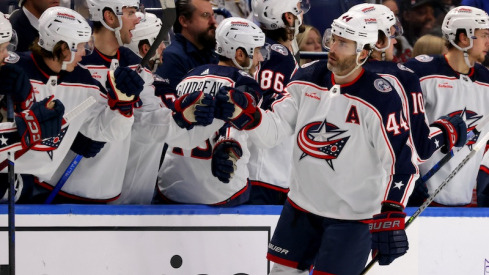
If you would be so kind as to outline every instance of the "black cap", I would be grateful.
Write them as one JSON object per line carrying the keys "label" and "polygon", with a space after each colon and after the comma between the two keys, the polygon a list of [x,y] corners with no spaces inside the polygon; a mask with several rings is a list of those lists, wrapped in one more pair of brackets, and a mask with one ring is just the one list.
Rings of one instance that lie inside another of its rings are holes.
{"label": "black cap", "polygon": [[438,8],[443,8],[443,5],[441,1],[439,0],[402,0],[401,3],[401,10],[404,11],[408,11],[424,5],[428,4],[435,8],[440,7]]}

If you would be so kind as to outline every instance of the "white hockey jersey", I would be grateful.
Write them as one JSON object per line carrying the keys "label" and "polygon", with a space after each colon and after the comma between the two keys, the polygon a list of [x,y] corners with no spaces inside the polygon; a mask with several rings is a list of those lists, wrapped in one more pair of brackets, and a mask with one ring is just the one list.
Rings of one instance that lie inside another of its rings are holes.
{"label": "white hockey jersey", "polygon": [[335,85],[333,74],[328,70],[326,61],[318,61],[298,70],[286,89],[290,96],[275,104],[273,112],[262,112],[262,120],[258,127],[248,133],[253,142],[263,147],[272,147],[291,135],[295,138],[292,161],[292,172],[289,199],[297,206],[304,210],[320,216],[338,219],[353,220],[369,219],[380,211],[382,202],[392,202],[405,206],[418,175],[414,162],[412,146],[409,142],[409,128],[402,118],[401,100],[388,81],[373,73],[363,70],[359,77],[349,84]]}
{"label": "white hockey jersey", "polygon": [[[444,56],[433,56],[421,55],[407,62],[405,66],[411,69],[419,76],[425,101],[425,109],[428,120],[432,122],[444,115],[459,115],[463,117],[467,125],[468,131],[474,129],[482,118],[489,114],[489,71],[483,66],[476,63],[467,75],[460,74],[451,68]],[[474,186],[483,154],[482,149],[467,163],[441,191],[434,199],[436,203],[453,206],[471,204]],[[444,166],[435,174],[431,178],[427,183],[430,194],[439,186],[469,152],[479,137],[477,137],[465,146]],[[436,152],[433,157],[419,167],[422,174],[426,173],[437,162],[443,157],[442,153]],[[489,129],[489,125],[483,128],[482,137]]]}
{"label": "white hockey jersey", "polygon": [[[159,173],[158,182],[158,187],[162,195],[169,200],[181,203],[204,204],[212,205],[225,203],[248,191],[247,195],[249,196],[247,165],[250,155],[247,145],[247,133],[224,126],[219,131],[208,135],[206,140],[197,147],[187,150],[179,148],[169,148]],[[236,68],[217,65],[202,65],[189,72],[177,87],[178,96],[198,91],[214,95],[224,86],[237,87],[242,87],[255,92],[253,96],[257,99],[261,96],[261,91],[256,81],[247,73]],[[213,148],[220,136],[231,137],[240,143],[244,155],[236,163],[237,168],[232,179],[226,184],[212,175],[211,166]]]}
{"label": "white hockey jersey", "polygon": [[42,181],[56,184],[57,180],[55,172],[67,154],[75,137],[84,123],[91,129],[86,133],[90,138],[101,141],[108,141],[116,139],[123,139],[130,131],[133,119],[125,117],[105,107],[107,103],[106,90],[90,77],[90,73],[85,69],[78,67],[71,73],[64,72],[58,75],[51,71],[43,61],[36,59],[31,55],[27,53],[21,55],[17,65],[21,66],[27,74],[33,87],[35,98],[39,101],[51,95],[60,100],[65,107],[65,114],[91,96],[99,102],[79,115],[68,124],[57,137],[46,139],[16,161],[16,173],[36,175]]}

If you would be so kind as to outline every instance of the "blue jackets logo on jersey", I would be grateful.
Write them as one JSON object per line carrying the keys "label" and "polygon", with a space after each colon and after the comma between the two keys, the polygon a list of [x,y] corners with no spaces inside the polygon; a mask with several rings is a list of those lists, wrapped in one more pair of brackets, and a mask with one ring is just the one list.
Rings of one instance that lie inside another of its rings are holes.
{"label": "blue jackets logo on jersey", "polygon": [[58,135],[58,136],[45,139],[39,144],[41,145],[34,146],[36,147],[32,150],[39,151],[47,151],[48,154],[51,160],[53,159],[53,150],[57,149],[60,145],[69,127],[69,126],[61,130],[61,131]]}
{"label": "blue jackets logo on jersey", "polygon": [[326,160],[329,166],[334,170],[333,163],[332,161],[337,158],[346,144],[350,137],[351,136],[343,137],[338,137],[347,131],[345,130],[340,130],[336,125],[329,123],[325,120],[322,122],[313,122],[306,125],[299,131],[297,139],[298,145],[303,152],[300,158],[301,159],[307,156]]}

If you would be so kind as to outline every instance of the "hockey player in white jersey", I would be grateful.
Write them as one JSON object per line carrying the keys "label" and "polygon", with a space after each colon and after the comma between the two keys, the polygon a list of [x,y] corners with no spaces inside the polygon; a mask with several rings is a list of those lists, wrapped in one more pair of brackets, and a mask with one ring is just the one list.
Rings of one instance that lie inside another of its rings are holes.
{"label": "hockey player in white jersey", "polygon": [[93,139],[101,141],[107,141],[125,138],[130,131],[133,119],[107,108],[107,98],[111,98],[111,93],[107,91],[91,78],[89,71],[77,65],[85,54],[93,49],[91,30],[90,26],[82,16],[70,9],[59,7],[54,7],[45,11],[39,20],[40,27],[39,38],[30,48],[33,53],[22,53],[16,64],[25,70],[32,86],[37,100],[41,100],[49,96],[53,96],[63,102],[66,111],[70,111],[91,96],[96,99],[98,103],[72,120],[61,132],[58,136],[45,140],[36,145],[23,156],[17,160],[16,172],[36,175],[37,179],[36,189],[33,194],[33,202],[42,202],[56,183],[59,177],[59,167],[76,139],[79,129],[85,124],[89,130],[83,134]]}
{"label": "hockey player in white jersey", "polygon": [[[182,203],[233,206],[245,203],[249,198],[251,186],[248,180],[248,173],[247,164],[250,154],[247,145],[247,133],[243,131],[238,131],[229,125],[225,125],[197,147],[190,150],[184,150],[175,147],[169,148],[159,173],[158,182],[154,203]],[[195,68],[187,74],[177,87],[178,96],[184,96],[195,91],[200,91],[215,96],[221,87],[232,87],[244,90],[258,102],[261,97],[262,92],[258,84],[248,72],[250,68],[255,67],[263,60],[260,50],[265,42],[265,35],[258,26],[248,20],[236,17],[223,19],[216,30],[216,51],[219,55],[220,60],[218,64],[205,65]],[[237,168],[232,177],[225,173],[221,173],[222,170],[233,169],[233,164]]]}
{"label": "hockey player in white jersey", "polygon": [[[130,43],[124,45],[135,53],[142,58],[143,58],[155,40],[161,28],[162,24],[161,19],[157,18],[155,14],[144,12],[146,13],[136,12],[137,16],[142,19],[140,21],[132,32],[132,38]],[[152,72],[155,72],[158,67],[162,62],[162,54],[165,48],[163,41],[156,51],[155,55],[149,60],[148,65]]]}
{"label": "hockey player in white jersey", "polygon": [[[281,97],[285,87],[298,67],[297,62],[294,57],[298,49],[295,37],[302,25],[303,16],[310,8],[309,1],[291,0],[252,0],[252,10],[255,21],[258,22],[266,35],[266,45],[271,51],[270,58],[261,63],[254,75],[264,92],[264,99],[260,107],[265,110],[272,110],[272,104]],[[261,148],[251,143],[250,147],[251,155],[249,164],[250,176],[250,181],[253,187],[249,204],[272,204],[283,205],[287,196],[290,182],[290,174],[282,171],[290,171],[291,163],[293,138],[291,137],[273,148]]]}
{"label": "hockey player in white jersey", "polygon": [[[433,56],[422,55],[405,62],[405,66],[411,69],[419,76],[425,103],[425,111],[429,122],[433,122],[442,115],[459,116],[463,118],[469,131],[475,128],[484,116],[489,115],[489,71],[483,66],[476,62],[482,62],[489,49],[489,17],[483,10],[466,6],[461,6],[451,10],[445,17],[442,26],[442,31],[447,41],[448,54]],[[478,170],[483,154],[481,149],[454,177],[437,195],[434,200],[433,205],[458,206],[467,206],[471,203]],[[459,153],[436,173],[426,184],[430,195],[438,186],[454,169],[468,153],[479,137],[477,137],[467,143]],[[419,167],[422,174],[429,170],[443,155],[437,151],[432,158]],[[481,131],[482,136],[489,130],[489,126],[485,126]]]}
{"label": "hockey player in white jersey", "polygon": [[238,103],[243,96],[238,93],[220,91],[216,98],[216,106],[220,106],[232,98],[236,107],[233,114],[229,114],[230,119],[245,112],[252,121],[245,128],[252,142],[265,147],[272,147],[292,135],[295,139],[290,190],[268,250],[267,258],[275,263],[270,274],[309,274],[308,270],[312,265],[315,272],[323,274],[358,274],[363,269],[371,249],[380,256],[379,264],[386,265],[407,252],[408,243],[404,228],[404,208],[418,174],[416,170],[412,147],[409,143],[409,126],[400,127],[402,119],[402,106],[400,98],[388,81],[361,68],[377,41],[378,31],[375,18],[361,12],[349,11],[333,21],[332,28],[333,33],[328,61],[316,61],[298,70],[286,88],[290,95],[275,104],[273,112],[266,112],[245,104]]}
{"label": "hockey player in white jersey", "polygon": [[[370,59],[365,63],[364,68],[367,70],[378,74],[388,81],[396,90],[401,98],[406,116],[406,121],[401,123],[407,123],[411,131],[411,140],[416,149],[418,162],[422,163],[431,157],[433,153],[441,148],[441,152],[446,153],[450,151],[454,145],[460,147],[464,145],[466,140],[466,126],[463,120],[460,116],[443,116],[434,121],[430,127],[424,111],[424,102],[418,77],[411,70],[400,64],[392,62],[394,46],[396,42],[396,37],[402,35],[402,27],[392,11],[387,6],[376,4],[359,4],[349,10],[367,13],[377,19],[377,25],[379,29],[379,38]],[[421,205],[424,201],[417,199],[421,195],[427,193],[426,187],[423,183],[415,182],[420,185],[415,187],[412,198],[409,202],[409,205]],[[455,129],[454,133],[451,129]]]}
{"label": "hockey player in white jersey", "polygon": [[[135,15],[140,2],[136,0],[87,0],[91,17],[94,24],[95,49],[93,54],[82,59],[81,63],[89,69],[93,77],[103,85],[114,85],[107,82],[107,76],[111,68],[118,64],[114,74],[118,83],[141,77],[144,83],[140,94],[131,94],[136,96],[125,103],[126,115],[135,117],[130,134],[124,140],[107,143],[101,152],[93,158],[81,161],[66,183],[63,191],[71,194],[70,198],[79,202],[84,201],[95,203],[150,203],[157,176],[160,156],[164,142],[187,148],[193,148],[204,140],[202,132],[210,134],[221,127],[223,122],[216,122],[213,127],[200,127],[187,131],[194,125],[211,123],[213,116],[213,107],[204,105],[213,101],[199,92],[177,101],[175,112],[165,107],[161,99],[155,96],[155,87],[157,91],[164,83],[155,84],[155,78],[148,69],[143,69],[138,75],[135,71],[142,59],[123,45],[131,42],[132,32],[140,19]],[[141,198],[142,194],[146,195],[147,186],[151,190],[148,198]],[[195,113],[195,106],[200,99],[203,103]],[[82,132],[88,129],[82,128]],[[130,68],[130,72],[125,71]]]}

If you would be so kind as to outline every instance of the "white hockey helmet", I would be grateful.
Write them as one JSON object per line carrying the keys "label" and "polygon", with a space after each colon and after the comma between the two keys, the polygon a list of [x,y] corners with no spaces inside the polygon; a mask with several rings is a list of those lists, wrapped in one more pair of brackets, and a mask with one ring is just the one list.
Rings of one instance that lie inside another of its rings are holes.
{"label": "white hockey helmet", "polygon": [[63,62],[63,69],[66,69],[66,65],[70,63],[74,60],[75,53],[78,49],[78,45],[81,43],[85,43],[85,49],[89,55],[93,50],[93,39],[90,26],[84,18],[84,17],[73,10],[63,7],[51,7],[44,12],[39,19],[39,46],[48,51],[52,52],[54,47],[58,42],[62,41],[67,43],[69,48],[72,52],[72,56],[71,60],[67,62]]}
{"label": "white hockey helmet", "polygon": [[460,6],[453,9],[447,13],[444,19],[442,26],[442,31],[446,39],[452,43],[455,47],[459,48],[455,43],[457,29],[464,29],[471,42],[471,44],[469,48],[472,47],[472,41],[476,29],[489,29],[489,21],[488,14],[484,11],[480,9],[472,7],[466,6]]}
{"label": "white hockey helmet", "polygon": [[[139,9],[140,4],[140,0],[87,0],[88,7],[90,15],[90,20],[95,22],[99,22],[105,27],[110,30],[114,31],[117,39],[120,46],[124,46],[120,37],[120,30],[122,27],[122,20],[123,8],[127,8],[130,7],[134,8]],[[106,8],[110,9],[117,16],[119,23],[119,27],[115,28],[115,29],[108,26],[104,20],[103,12]]]}
{"label": "white hockey helmet", "polygon": [[138,45],[140,41],[147,39],[149,42],[150,47],[155,40],[161,28],[162,24],[161,20],[155,15],[151,13],[147,13],[137,12],[136,14],[141,20],[139,24],[138,23],[133,31],[132,29],[132,42],[124,45],[130,49],[139,56],[139,50]]}
{"label": "white hockey helmet", "polygon": [[[388,40],[387,46],[383,48],[375,48],[380,51],[385,51],[390,45],[391,39],[403,34],[403,29],[401,23],[391,10],[386,6],[378,4],[360,4],[352,7],[349,11],[359,11],[364,13],[377,19],[377,24],[378,30],[384,33]],[[390,32],[393,25],[395,29],[395,33]]]}
{"label": "white hockey helmet", "polygon": [[[299,23],[299,27],[302,23],[302,19],[299,15],[302,13],[305,14],[309,10],[310,6],[309,0],[252,0],[252,9],[253,15],[255,20],[261,24],[261,27],[267,30],[273,30],[286,27],[283,21],[282,17],[284,13],[289,12],[298,17]],[[298,3],[301,3],[300,8],[296,7]]]}
{"label": "white hockey helmet", "polygon": [[373,49],[378,39],[378,32],[377,19],[374,17],[362,12],[352,11],[351,10],[341,15],[338,19],[333,20],[331,27],[331,34],[339,36],[356,42],[357,44],[356,52],[359,53],[362,51],[365,45],[369,45]]}
{"label": "white hockey helmet", "polygon": [[17,44],[17,36],[15,30],[14,31],[10,22],[4,14],[0,12],[0,44],[7,43],[5,42],[10,42],[7,48],[10,51],[15,51]]}
{"label": "white hockey helmet", "polygon": [[[254,23],[246,19],[238,17],[231,17],[223,20],[216,29],[216,52],[220,55],[232,59],[235,65],[242,69],[249,69],[252,63],[246,68],[241,67],[235,60],[235,53],[238,48],[243,48],[248,56],[249,56],[252,60],[255,48],[264,46],[265,42],[265,35],[261,29]],[[266,48],[262,53],[266,59]]]}

